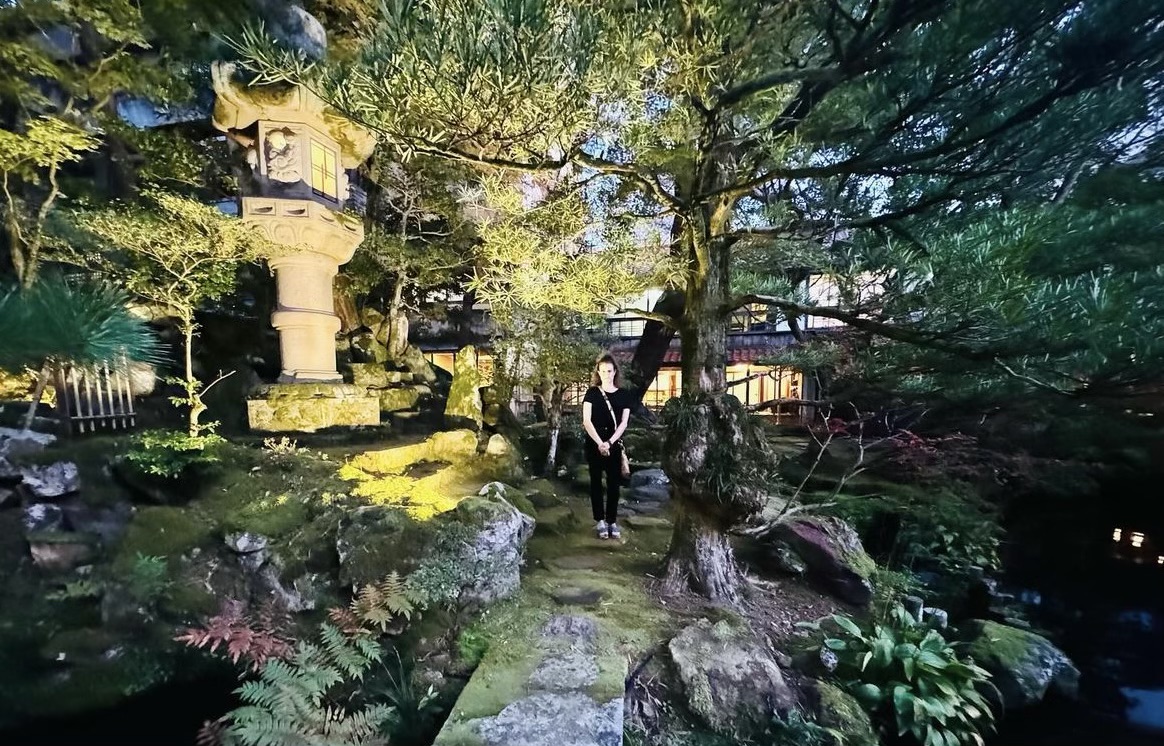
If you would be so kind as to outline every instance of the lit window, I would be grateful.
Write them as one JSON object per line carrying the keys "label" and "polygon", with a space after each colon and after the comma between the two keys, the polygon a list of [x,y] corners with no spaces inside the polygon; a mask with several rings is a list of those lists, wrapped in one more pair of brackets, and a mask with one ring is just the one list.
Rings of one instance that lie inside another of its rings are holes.
{"label": "lit window", "polygon": [[338,201],[337,164],[335,151],[312,139],[311,144],[311,184],[313,193],[332,201]]}

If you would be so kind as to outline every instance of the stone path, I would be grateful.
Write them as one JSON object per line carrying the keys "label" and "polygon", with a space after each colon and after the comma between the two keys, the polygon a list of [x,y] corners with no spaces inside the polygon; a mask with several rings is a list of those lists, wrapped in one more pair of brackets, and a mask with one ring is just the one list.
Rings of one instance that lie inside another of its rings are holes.
{"label": "stone path", "polygon": [[661,516],[627,518],[622,542],[601,541],[591,536],[588,499],[578,494],[562,497],[546,493],[564,488],[542,482],[541,492],[528,495],[538,509],[538,525],[528,547],[521,594],[506,606],[490,610],[496,640],[491,643],[436,740],[434,746],[621,746],[623,729],[623,698],[628,666],[662,638],[660,615],[645,594],[644,575],[660,559],[670,533],[670,521]]}
{"label": "stone path", "polygon": [[626,662],[598,655],[598,621],[585,615],[559,615],[550,618],[526,648],[516,654],[486,660],[476,671],[460,699],[489,699],[485,691],[501,681],[524,678],[519,696],[495,715],[473,718],[456,709],[436,739],[435,746],[463,746],[469,742],[498,746],[618,746],[622,743],[623,685],[627,672]]}

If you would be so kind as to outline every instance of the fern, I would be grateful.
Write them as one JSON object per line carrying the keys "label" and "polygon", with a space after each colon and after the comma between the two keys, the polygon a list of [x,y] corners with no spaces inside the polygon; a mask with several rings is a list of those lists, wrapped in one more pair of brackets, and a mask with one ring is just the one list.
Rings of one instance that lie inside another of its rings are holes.
{"label": "fern", "polygon": [[333,609],[328,612],[331,620],[346,636],[353,637],[372,631],[386,633],[400,620],[409,621],[423,604],[423,596],[408,581],[394,571],[380,582],[367,584],[358,590],[348,609]]}
{"label": "fern", "polygon": [[253,670],[257,670],[273,659],[288,658],[293,652],[292,642],[280,631],[286,624],[285,616],[272,604],[264,604],[254,618],[245,613],[243,604],[235,600],[226,600],[221,605],[219,614],[209,619],[203,627],[187,629],[174,639],[191,647],[206,648],[212,653],[225,646],[227,656],[235,663],[245,661]]}
{"label": "fern", "polygon": [[375,705],[353,710],[343,704],[344,692],[362,680],[370,667],[381,660],[380,648],[367,637],[350,637],[334,625],[322,624],[319,644],[300,641],[288,660],[272,659],[261,667],[258,679],[244,683],[237,691],[245,704],[228,715],[231,724],[225,730],[226,738],[243,746],[377,746],[387,742],[377,733],[394,712],[388,705]]}

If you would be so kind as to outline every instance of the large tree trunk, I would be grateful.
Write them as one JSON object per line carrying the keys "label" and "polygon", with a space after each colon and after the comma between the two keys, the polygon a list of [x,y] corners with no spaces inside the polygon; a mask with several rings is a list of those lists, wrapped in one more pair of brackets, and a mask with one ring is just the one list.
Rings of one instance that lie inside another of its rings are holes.
{"label": "large tree trunk", "polygon": [[564,395],[564,388],[555,384],[551,384],[543,389],[542,399],[545,406],[549,443],[546,459],[542,474],[547,477],[552,477],[556,469],[561,427]]}
{"label": "large tree trunk", "polygon": [[738,606],[742,576],[725,531],[694,510],[693,500],[679,500],[663,585],[665,592],[673,594],[685,591],[693,591],[715,602],[731,606]]}
{"label": "large tree trunk", "polygon": [[667,560],[664,591],[676,593],[691,589],[717,602],[734,605],[739,601],[742,573],[731,550],[726,530],[748,510],[738,494],[710,494],[716,480],[707,478],[709,472],[723,467],[714,461],[722,457],[722,446],[732,446],[743,431],[742,411],[726,407],[724,399],[727,317],[724,311],[729,291],[729,247],[710,235],[687,235],[684,239],[689,271],[681,326],[683,389],[682,407],[687,409],[682,424],[669,426],[663,462],[672,483],[672,496],[678,512]]}

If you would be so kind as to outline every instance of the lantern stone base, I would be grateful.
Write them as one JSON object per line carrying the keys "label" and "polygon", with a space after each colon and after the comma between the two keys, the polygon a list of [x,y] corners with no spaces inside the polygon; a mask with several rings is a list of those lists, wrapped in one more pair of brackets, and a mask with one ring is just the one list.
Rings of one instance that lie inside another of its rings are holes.
{"label": "lantern stone base", "polygon": [[380,422],[380,401],[378,396],[370,395],[366,389],[347,383],[316,383],[270,384],[259,387],[247,401],[249,426],[252,430],[264,432],[313,432],[327,428],[340,427],[378,426]]}

